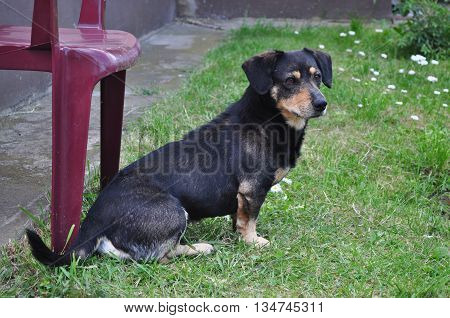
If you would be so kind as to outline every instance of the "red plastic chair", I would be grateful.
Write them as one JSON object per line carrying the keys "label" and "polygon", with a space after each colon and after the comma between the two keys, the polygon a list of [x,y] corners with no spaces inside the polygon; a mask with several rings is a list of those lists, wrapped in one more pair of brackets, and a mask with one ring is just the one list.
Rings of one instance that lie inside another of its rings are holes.
{"label": "red plastic chair", "polygon": [[103,187],[118,170],[119,165],[126,69],[132,66],[139,56],[140,50],[139,43],[133,35],[122,31],[104,30],[104,20],[105,0],[83,0],[77,29],[58,29],[57,0],[35,0],[32,27],[10,26],[0,26],[0,69],[52,72],[52,184],[51,217],[52,245],[55,252],[60,252],[64,249],[67,237],[71,227],[75,226],[71,238],[76,237],[79,226],[82,202],[90,109],[92,92],[96,83],[101,80],[101,182]]}

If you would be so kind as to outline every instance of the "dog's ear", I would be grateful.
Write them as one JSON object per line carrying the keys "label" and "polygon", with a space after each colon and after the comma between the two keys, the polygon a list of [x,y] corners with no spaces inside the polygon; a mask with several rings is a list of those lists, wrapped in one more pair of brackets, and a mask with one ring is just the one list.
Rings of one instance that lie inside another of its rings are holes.
{"label": "dog's ear", "polygon": [[241,65],[246,75],[251,86],[258,94],[263,95],[267,93],[273,85],[272,74],[276,65],[277,59],[285,52],[279,51],[270,51],[255,56],[249,59]]}
{"label": "dog's ear", "polygon": [[320,51],[312,50],[304,47],[304,51],[312,55],[314,58],[322,74],[322,81],[327,87],[331,88],[332,84],[332,61],[330,55],[326,53]]}

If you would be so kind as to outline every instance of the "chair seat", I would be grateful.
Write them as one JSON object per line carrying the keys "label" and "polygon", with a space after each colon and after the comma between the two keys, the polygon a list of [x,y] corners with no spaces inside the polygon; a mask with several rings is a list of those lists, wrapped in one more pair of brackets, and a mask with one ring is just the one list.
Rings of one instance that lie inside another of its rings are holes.
{"label": "chair seat", "polygon": [[[85,29],[71,29],[59,28],[59,42],[60,50],[71,51],[77,52],[84,56],[91,56],[95,59],[96,63],[106,69],[107,73],[120,71],[129,68],[138,59],[140,48],[139,43],[135,37],[131,34],[123,31],[111,30]],[[42,50],[30,50],[31,36],[31,27],[0,25],[0,56],[3,55],[0,59],[4,59],[7,55],[13,56],[20,51],[37,52],[43,53]],[[35,70],[51,71],[51,69],[46,69],[36,66]],[[30,68],[25,65],[24,68],[19,68],[15,67],[6,69],[20,69],[25,70]],[[3,63],[0,64],[1,69]]]}

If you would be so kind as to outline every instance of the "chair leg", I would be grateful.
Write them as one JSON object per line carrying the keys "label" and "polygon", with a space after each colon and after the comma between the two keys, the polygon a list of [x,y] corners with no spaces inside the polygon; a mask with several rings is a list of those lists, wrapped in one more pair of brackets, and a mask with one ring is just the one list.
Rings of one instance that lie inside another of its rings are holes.
{"label": "chair leg", "polygon": [[101,153],[100,157],[101,165],[101,188],[104,188],[112,178],[118,171],[119,167],[120,157],[121,140],[123,113],[124,106],[125,88],[126,71],[124,70],[113,74],[101,80]]}
{"label": "chair leg", "polygon": [[[51,216],[52,245],[55,252],[62,252],[64,248],[70,246],[72,240],[77,236],[80,220],[85,169],[91,98],[94,81],[84,80],[78,76],[77,70],[68,63],[61,63],[54,71],[52,77],[53,81],[52,86],[52,189]],[[66,243],[71,226],[75,226],[70,241]]]}

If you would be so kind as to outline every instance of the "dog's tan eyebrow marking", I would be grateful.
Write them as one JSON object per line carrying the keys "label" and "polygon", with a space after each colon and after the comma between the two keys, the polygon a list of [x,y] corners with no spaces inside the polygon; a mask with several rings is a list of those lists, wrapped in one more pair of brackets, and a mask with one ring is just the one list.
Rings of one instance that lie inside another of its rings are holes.
{"label": "dog's tan eyebrow marking", "polygon": [[314,67],[310,67],[309,70],[310,74],[312,75],[316,73],[317,71],[318,70]]}
{"label": "dog's tan eyebrow marking", "polygon": [[295,77],[295,78],[300,79],[301,75],[300,71],[297,70],[290,73]]}

